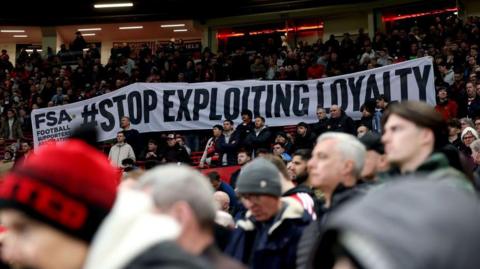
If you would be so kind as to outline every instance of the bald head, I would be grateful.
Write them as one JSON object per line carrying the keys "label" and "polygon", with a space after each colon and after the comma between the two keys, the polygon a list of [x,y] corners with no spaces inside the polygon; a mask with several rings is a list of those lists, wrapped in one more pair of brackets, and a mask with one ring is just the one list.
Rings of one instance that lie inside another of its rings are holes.
{"label": "bald head", "polygon": [[229,208],[230,200],[228,194],[222,191],[216,191],[214,194],[214,199],[217,203],[219,207],[219,209],[223,211],[228,212]]}

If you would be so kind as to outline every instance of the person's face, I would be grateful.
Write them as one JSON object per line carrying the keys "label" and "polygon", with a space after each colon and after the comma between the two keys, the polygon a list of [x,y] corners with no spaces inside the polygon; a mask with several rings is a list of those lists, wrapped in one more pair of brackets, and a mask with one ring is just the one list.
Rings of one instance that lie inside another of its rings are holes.
{"label": "person's face", "polygon": [[261,118],[256,118],[255,121],[255,128],[260,128],[264,126],[264,123]]}
{"label": "person's face", "polygon": [[183,140],[181,139],[183,138],[176,138],[176,143],[183,146],[184,144]]}
{"label": "person's face", "polygon": [[361,173],[361,177],[366,179],[373,178],[374,178],[376,173],[377,173],[377,164],[380,160],[380,154],[373,150],[368,150],[366,156],[363,169]]}
{"label": "person's face", "polygon": [[273,146],[273,154],[278,155],[280,155],[285,152],[284,148],[280,145],[277,144]]}
{"label": "person's face", "polygon": [[462,75],[458,73],[455,73],[454,75],[454,79],[457,83],[458,82],[462,80]]}
{"label": "person's face", "polygon": [[226,121],[223,123],[223,125],[224,131],[228,131],[227,132],[231,130],[232,130],[232,124],[230,122]]}
{"label": "person's face", "polygon": [[384,109],[385,107],[385,101],[381,99],[377,99],[379,100],[376,100],[376,104],[377,108]]}
{"label": "person's face", "polygon": [[359,126],[357,129],[357,137],[360,138],[365,135],[368,131],[368,128],[365,126]]}
{"label": "person's face", "polygon": [[167,138],[167,145],[170,147],[172,147],[176,145],[176,139],[174,138]]}
{"label": "person's face", "polygon": [[317,112],[316,113],[319,120],[321,120],[325,118],[326,118],[327,115],[324,109],[317,109]]}
{"label": "person's face", "polygon": [[453,136],[458,135],[461,131],[462,130],[454,127],[450,126],[448,127],[449,135],[449,136]]}
{"label": "person's face", "polygon": [[246,114],[242,114],[241,117],[242,117],[242,121],[246,123],[249,123],[251,121],[251,117],[250,119],[249,115]]}
{"label": "person's face", "polygon": [[471,155],[473,159],[475,164],[478,165],[480,165],[480,152],[477,151],[472,149],[472,153]]}
{"label": "person's face", "polygon": [[475,140],[475,136],[470,132],[467,132],[463,137],[463,142],[465,145],[465,146],[469,147],[471,143]]}
{"label": "person's face", "polygon": [[447,98],[447,91],[442,89],[443,90],[439,90],[438,95],[437,95],[439,99],[443,100]]}
{"label": "person's face", "polygon": [[221,182],[216,180],[212,180],[210,181],[212,186],[215,190],[219,190],[218,189],[220,186]]}
{"label": "person's face", "polygon": [[222,132],[219,128],[213,128],[213,136],[216,137],[217,137],[221,136]]}
{"label": "person's face", "polygon": [[372,115],[367,109],[363,109],[362,112],[362,116],[365,117],[370,117]]}
{"label": "person's face", "polygon": [[419,138],[423,129],[419,128],[412,122],[393,114],[388,119],[385,125],[382,141],[385,147],[385,152],[387,156],[387,160],[392,164],[401,165],[408,162],[416,157],[422,145]]}
{"label": "person's face", "polygon": [[125,137],[123,133],[118,133],[117,136],[117,142],[119,143],[123,143],[125,141]]}
{"label": "person's face", "polygon": [[2,258],[7,261],[30,268],[47,269],[82,268],[87,253],[88,247],[86,243],[78,239],[76,239],[45,224],[34,220],[30,218],[18,211],[10,209],[0,211],[0,217],[2,225],[8,229],[5,235],[2,246]]}
{"label": "person's face", "polygon": [[281,135],[277,135],[275,139],[276,144],[277,143],[281,143],[285,144],[286,142],[286,141],[285,137]]}
{"label": "person's face", "polygon": [[21,146],[22,151],[24,152],[28,152],[30,149],[30,145],[29,147],[28,143],[22,143]]}
{"label": "person's face", "polygon": [[267,195],[247,194],[241,195],[241,200],[243,204],[247,209],[251,211],[252,215],[256,220],[261,222],[269,220],[275,216],[279,210],[280,206],[280,202],[279,198]]}
{"label": "person's face", "polygon": [[14,117],[14,113],[11,111],[7,111],[7,117],[9,118],[13,118]]}
{"label": "person's face", "polygon": [[157,145],[153,143],[149,142],[151,143],[148,143],[148,151],[153,152],[157,150]]}
{"label": "person's face", "polygon": [[297,129],[297,134],[301,135],[301,136],[305,135],[305,134],[307,130],[304,126],[298,126]]}
{"label": "person's face", "polygon": [[239,165],[243,165],[249,161],[250,161],[250,158],[246,153],[242,152],[240,153],[238,153],[237,157],[237,161]]}
{"label": "person's face", "polygon": [[468,96],[471,97],[475,97],[476,93],[475,89],[473,85],[473,83],[467,83],[466,86],[466,91]]}
{"label": "person's face", "polygon": [[336,142],[333,138],[319,142],[314,148],[312,153],[312,157],[308,162],[308,170],[312,186],[320,189],[321,190],[329,190],[333,191],[342,178],[343,166],[344,162],[339,153],[336,147]]}
{"label": "person's face", "polygon": [[293,156],[291,163],[290,161],[289,171],[297,177],[303,175],[305,175],[307,172],[307,161],[303,160],[302,159],[300,156],[296,155],[297,156]]}
{"label": "person's face", "polygon": [[339,118],[341,116],[341,112],[339,107],[337,105],[333,105],[330,110],[330,114],[332,118]]}
{"label": "person's face", "polygon": [[127,128],[130,124],[130,122],[128,118],[124,117],[121,119],[121,128]]}

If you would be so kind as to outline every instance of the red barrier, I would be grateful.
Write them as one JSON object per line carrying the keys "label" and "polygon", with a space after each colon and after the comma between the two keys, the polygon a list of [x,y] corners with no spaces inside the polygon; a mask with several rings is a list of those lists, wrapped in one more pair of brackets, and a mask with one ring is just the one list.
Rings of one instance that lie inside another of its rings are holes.
{"label": "red barrier", "polygon": [[237,165],[237,166],[217,167],[215,168],[199,169],[204,175],[206,175],[211,172],[216,171],[220,176],[221,180],[229,184],[230,183],[231,175],[241,167]]}

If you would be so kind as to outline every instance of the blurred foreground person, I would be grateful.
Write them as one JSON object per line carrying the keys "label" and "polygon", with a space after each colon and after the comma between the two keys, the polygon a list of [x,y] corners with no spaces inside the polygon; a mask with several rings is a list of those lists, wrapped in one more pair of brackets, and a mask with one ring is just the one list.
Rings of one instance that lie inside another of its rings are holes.
{"label": "blurred foreground person", "polygon": [[74,139],[63,142],[49,143],[40,147],[36,153],[32,155],[6,175],[0,186],[0,213],[1,223],[8,229],[4,238],[2,254],[5,260],[28,268],[49,269],[78,269],[82,268],[93,237],[97,229],[112,207],[116,196],[116,185],[120,176],[104,155],[82,141]]}
{"label": "blurred foreground person", "polygon": [[480,257],[477,252],[480,247],[480,233],[478,226],[480,219],[480,208],[478,198],[470,192],[451,186],[447,180],[440,181],[436,178],[432,180],[409,177],[392,182],[362,198],[348,204],[333,214],[325,226],[321,238],[311,254],[308,268],[329,269],[333,268],[356,269],[406,269],[450,269],[454,268],[471,269],[480,268]]}

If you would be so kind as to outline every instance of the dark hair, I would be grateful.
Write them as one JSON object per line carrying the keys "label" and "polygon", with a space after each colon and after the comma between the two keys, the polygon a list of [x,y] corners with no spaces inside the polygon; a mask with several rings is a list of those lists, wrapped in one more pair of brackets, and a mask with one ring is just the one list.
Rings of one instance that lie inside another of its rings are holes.
{"label": "dark hair", "polygon": [[447,121],[447,126],[449,127],[458,128],[456,129],[461,129],[461,124],[460,120],[456,118],[453,118]]}
{"label": "dark hair", "polygon": [[216,171],[211,171],[213,172],[209,172],[207,175],[207,176],[210,180],[211,181],[221,181],[219,173]]}
{"label": "dark hair", "polygon": [[241,111],[241,115],[243,116],[244,115],[250,116],[248,117],[251,118],[253,117],[253,114],[251,110],[245,109]]}
{"label": "dark hair", "polygon": [[274,144],[273,142],[272,147],[276,145],[280,145],[281,147],[285,149],[285,145],[283,143],[277,142],[275,143]]}
{"label": "dark hair", "polygon": [[302,157],[300,158],[304,161],[308,161],[312,156],[312,150],[310,149],[300,149],[298,150],[297,150],[293,153],[292,157],[297,156]]}
{"label": "dark hair", "polygon": [[118,130],[117,135],[121,133],[122,134],[125,136],[125,131],[123,130],[120,131],[119,132]]}
{"label": "dark hair", "polygon": [[257,156],[259,154],[269,154],[271,153],[268,149],[264,148],[260,148],[259,149],[258,148],[256,152]]}
{"label": "dark hair", "polygon": [[256,116],[256,118],[259,118],[263,121],[261,122],[265,122],[265,118],[261,116]]}
{"label": "dark hair", "polygon": [[382,100],[388,103],[390,102],[390,99],[383,94],[382,94],[378,96],[377,95],[376,100]]}
{"label": "dark hair", "polygon": [[238,157],[238,154],[243,153],[244,153],[249,157],[251,158],[251,152],[245,149],[246,148],[242,148],[238,150],[237,155]]}
{"label": "dark hair", "polygon": [[224,122],[229,122],[233,127],[234,123],[232,120],[228,119],[225,119],[227,120],[224,120]]}
{"label": "dark hair", "polygon": [[152,143],[153,144],[158,145],[158,142],[154,139],[150,139],[149,138],[148,143]]}
{"label": "dark hair", "polygon": [[432,130],[435,139],[434,144],[434,150],[436,151],[440,149],[448,143],[448,129],[445,121],[441,114],[435,111],[433,107],[423,102],[417,101],[402,101],[404,102],[391,104],[386,111],[382,119],[382,127],[383,129],[391,114],[396,115],[413,123],[418,126]]}
{"label": "dark hair", "polygon": [[216,128],[222,131],[223,131],[223,126],[218,124],[216,125],[215,126],[214,124],[213,129]]}
{"label": "dark hair", "polygon": [[133,166],[135,164],[134,160],[130,158],[125,158],[127,159],[123,159],[121,163],[122,163],[123,166]]}

